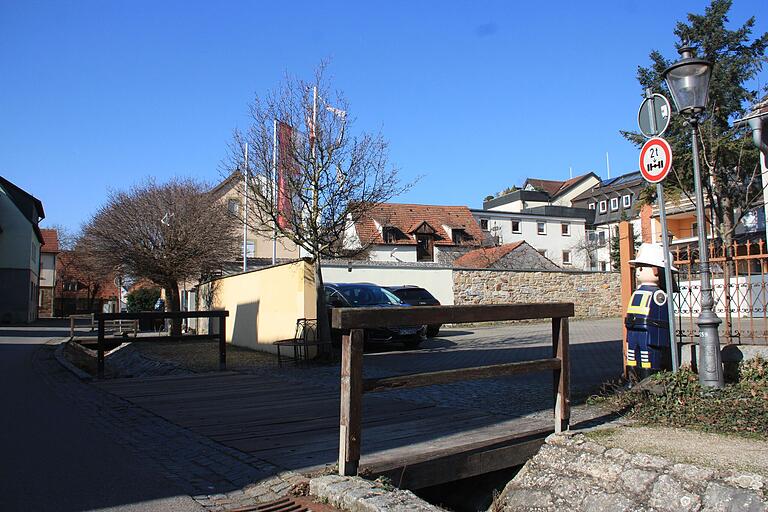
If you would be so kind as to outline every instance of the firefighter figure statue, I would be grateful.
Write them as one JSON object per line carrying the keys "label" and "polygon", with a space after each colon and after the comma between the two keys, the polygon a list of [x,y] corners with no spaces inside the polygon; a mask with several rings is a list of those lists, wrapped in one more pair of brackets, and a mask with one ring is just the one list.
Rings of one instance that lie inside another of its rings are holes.
{"label": "firefighter figure statue", "polygon": [[[664,249],[660,244],[643,243],[639,249],[635,259],[629,262],[635,269],[637,287],[630,300],[625,319],[625,325],[627,329],[627,349],[626,366],[630,382],[642,380],[652,374],[662,370],[671,370],[671,346],[669,334],[669,319],[667,305],[668,296],[664,268]],[[671,267],[673,272],[678,269]]]}

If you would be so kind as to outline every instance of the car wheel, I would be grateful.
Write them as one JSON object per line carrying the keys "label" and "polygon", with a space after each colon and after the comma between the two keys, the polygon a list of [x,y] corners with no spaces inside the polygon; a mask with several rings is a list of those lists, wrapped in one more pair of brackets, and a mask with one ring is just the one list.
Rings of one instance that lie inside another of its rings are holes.
{"label": "car wheel", "polygon": [[431,325],[427,326],[426,332],[426,336],[430,338],[432,338],[436,337],[439,333],[441,327],[441,323],[437,325]]}

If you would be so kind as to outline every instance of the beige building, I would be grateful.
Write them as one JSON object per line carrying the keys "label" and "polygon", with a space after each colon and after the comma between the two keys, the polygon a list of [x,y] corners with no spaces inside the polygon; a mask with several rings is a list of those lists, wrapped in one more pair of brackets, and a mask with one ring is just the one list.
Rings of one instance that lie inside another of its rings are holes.
{"label": "beige building", "polygon": [[[294,243],[282,237],[278,237],[276,243],[273,238],[262,233],[257,233],[248,228],[246,236],[246,248],[249,266],[262,266],[270,263],[273,255],[273,247],[276,246],[276,257],[278,262],[299,259],[299,250]],[[232,215],[232,226],[239,234],[242,240],[243,229],[242,216],[244,202],[243,197],[243,175],[236,171],[214,188],[211,192],[225,204]],[[252,205],[248,205],[249,211]]]}

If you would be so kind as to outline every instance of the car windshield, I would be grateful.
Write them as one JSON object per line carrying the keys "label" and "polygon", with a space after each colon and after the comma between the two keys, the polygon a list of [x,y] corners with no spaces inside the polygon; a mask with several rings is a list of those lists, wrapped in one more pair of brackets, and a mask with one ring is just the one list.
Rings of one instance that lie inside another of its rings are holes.
{"label": "car windshield", "polygon": [[392,305],[402,305],[402,301],[396,296],[387,290],[373,286],[363,286],[357,287],[352,286],[339,289],[342,294],[352,306]]}

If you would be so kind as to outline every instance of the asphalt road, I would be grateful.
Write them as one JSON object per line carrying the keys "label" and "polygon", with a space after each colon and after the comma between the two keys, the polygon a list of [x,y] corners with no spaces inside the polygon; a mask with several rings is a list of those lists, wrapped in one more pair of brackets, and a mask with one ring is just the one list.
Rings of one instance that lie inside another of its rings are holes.
{"label": "asphalt road", "polygon": [[166,479],[151,470],[141,456],[116,443],[115,438],[84,419],[81,412],[66,396],[56,392],[55,386],[66,385],[75,389],[81,384],[55,361],[53,354],[54,346],[45,344],[51,339],[68,334],[63,327],[44,326],[0,327],[0,511],[60,511],[109,510],[132,511],[199,511],[203,508]]}

